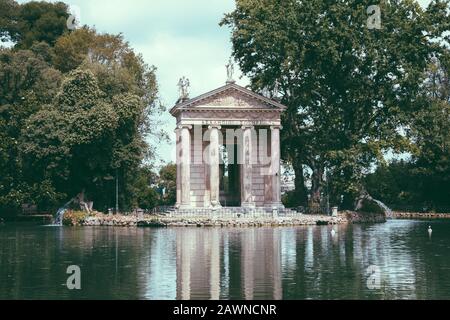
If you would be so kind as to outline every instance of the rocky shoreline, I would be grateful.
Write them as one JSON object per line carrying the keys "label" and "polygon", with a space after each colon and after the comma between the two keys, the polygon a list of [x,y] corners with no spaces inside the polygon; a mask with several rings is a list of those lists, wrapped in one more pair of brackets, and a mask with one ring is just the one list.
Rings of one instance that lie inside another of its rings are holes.
{"label": "rocky shoreline", "polygon": [[329,225],[351,223],[380,223],[386,221],[384,215],[371,213],[360,213],[348,211],[339,212],[337,216],[317,215],[312,215],[300,214],[296,216],[266,218],[268,217],[252,217],[248,218],[244,216],[238,218],[234,217],[226,218],[214,218],[205,216],[191,217],[186,217],[145,215],[139,218],[134,215],[108,215],[99,213],[74,222],[65,225],[96,226],[146,227],[259,227],[270,226],[274,227],[289,226],[314,225]]}
{"label": "rocky shoreline", "polygon": [[[285,217],[281,216],[277,217],[247,217],[243,216],[239,217],[213,218],[206,216],[193,216],[187,217],[156,215],[146,215],[139,217],[135,215],[109,215],[97,212],[93,215],[84,214],[78,218],[66,219],[63,225],[72,226],[110,226],[133,227],[244,227],[281,226],[320,225],[327,225],[352,223],[356,224],[365,223],[381,223],[386,221],[386,217],[382,214],[368,213],[363,213],[351,211],[340,211],[337,216],[299,214]],[[388,218],[393,219],[450,219],[450,213],[432,213],[410,212],[393,211]],[[11,222],[32,222],[38,224],[50,224],[52,216],[50,215],[30,216],[8,220],[0,218],[0,225]]]}
{"label": "rocky shoreline", "polygon": [[393,211],[391,217],[391,218],[398,219],[449,219],[450,217],[450,213],[429,213],[411,212],[407,212]]}

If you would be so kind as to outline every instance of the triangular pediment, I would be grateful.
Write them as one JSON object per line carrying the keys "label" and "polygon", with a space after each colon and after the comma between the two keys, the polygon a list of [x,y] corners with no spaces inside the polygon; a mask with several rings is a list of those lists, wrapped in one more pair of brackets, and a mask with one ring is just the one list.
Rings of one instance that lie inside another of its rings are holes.
{"label": "triangular pediment", "polygon": [[229,83],[229,84],[199,96],[177,104],[170,111],[173,115],[180,110],[203,109],[229,109],[246,110],[250,109],[255,110],[267,110],[282,111],[286,109],[286,107],[279,103],[233,83]]}

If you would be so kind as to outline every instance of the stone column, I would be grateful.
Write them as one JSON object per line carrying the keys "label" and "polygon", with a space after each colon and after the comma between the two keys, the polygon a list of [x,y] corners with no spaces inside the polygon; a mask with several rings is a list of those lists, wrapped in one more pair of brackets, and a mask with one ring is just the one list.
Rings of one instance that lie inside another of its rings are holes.
{"label": "stone column", "polygon": [[211,207],[214,209],[220,208],[220,181],[219,158],[219,130],[222,128],[219,126],[209,126],[208,128],[210,131],[209,161],[210,173],[210,191]]}
{"label": "stone column", "polygon": [[253,126],[242,126],[243,135],[242,138],[242,155],[241,162],[242,166],[241,183],[241,207],[255,207],[255,204],[253,200],[252,189],[252,168],[253,170],[252,161],[252,157],[253,153],[252,146],[252,132]]}
{"label": "stone column", "polygon": [[192,129],[192,125],[179,125],[180,132],[181,138],[180,163],[180,174],[181,196],[180,209],[187,209],[191,208],[190,191],[190,175],[191,153],[191,138],[190,129]]}
{"label": "stone column", "polygon": [[271,166],[272,188],[272,207],[283,208],[284,207],[281,201],[281,185],[280,154],[280,132],[281,126],[271,126]]}
{"label": "stone column", "polygon": [[176,188],[176,201],[175,208],[179,208],[179,207],[181,203],[181,157],[180,153],[181,149],[180,140],[180,129],[176,128],[175,130],[176,138]]}

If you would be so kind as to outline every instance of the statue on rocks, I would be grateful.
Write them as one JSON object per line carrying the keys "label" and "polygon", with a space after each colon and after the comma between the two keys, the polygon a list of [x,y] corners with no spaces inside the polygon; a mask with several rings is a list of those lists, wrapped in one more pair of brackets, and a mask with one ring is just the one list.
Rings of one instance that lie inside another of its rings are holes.
{"label": "statue on rocks", "polygon": [[355,205],[355,211],[363,212],[384,213],[385,217],[390,217],[392,214],[392,210],[386,205],[382,202],[373,198],[367,191],[363,190],[360,195],[357,199]]}

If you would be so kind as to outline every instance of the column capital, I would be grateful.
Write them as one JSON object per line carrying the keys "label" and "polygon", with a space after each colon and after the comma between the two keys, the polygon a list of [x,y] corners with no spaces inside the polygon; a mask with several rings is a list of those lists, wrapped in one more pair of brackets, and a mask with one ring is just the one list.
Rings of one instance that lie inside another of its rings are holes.
{"label": "column capital", "polygon": [[242,125],[241,128],[242,130],[249,129],[254,129],[254,125]]}
{"label": "column capital", "polygon": [[177,126],[177,129],[181,129],[186,128],[190,130],[191,128],[192,130],[192,125],[186,124],[181,124]]}
{"label": "column capital", "polygon": [[281,130],[284,128],[280,125],[271,125],[270,128],[272,130],[277,130],[275,129]]}
{"label": "column capital", "polygon": [[221,125],[209,125],[208,128],[210,130],[214,128],[215,128],[219,130],[221,129]]}

